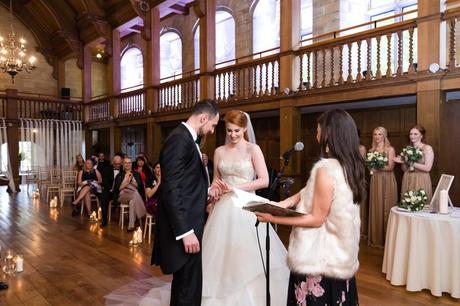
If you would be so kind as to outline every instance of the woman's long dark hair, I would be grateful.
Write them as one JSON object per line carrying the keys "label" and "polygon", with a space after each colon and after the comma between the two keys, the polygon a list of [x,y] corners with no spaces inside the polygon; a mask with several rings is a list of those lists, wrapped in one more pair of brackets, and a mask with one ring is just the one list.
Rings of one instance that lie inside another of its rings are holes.
{"label": "woman's long dark hair", "polygon": [[320,157],[333,158],[337,159],[343,168],[347,183],[352,191],[354,203],[359,203],[365,199],[366,195],[365,164],[363,159],[359,152],[359,139],[355,123],[351,116],[344,110],[335,109],[324,112],[317,120],[321,130],[320,141]]}

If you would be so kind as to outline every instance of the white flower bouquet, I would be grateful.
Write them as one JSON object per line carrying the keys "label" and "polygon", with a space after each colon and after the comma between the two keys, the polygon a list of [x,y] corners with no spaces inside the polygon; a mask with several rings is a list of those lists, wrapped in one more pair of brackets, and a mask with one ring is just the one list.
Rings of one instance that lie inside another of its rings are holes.
{"label": "white flower bouquet", "polygon": [[373,152],[368,152],[365,157],[366,166],[370,169],[370,173],[372,176],[374,168],[376,170],[383,169],[388,163],[388,158],[386,154],[375,151]]}
{"label": "white flower bouquet", "polygon": [[398,206],[406,210],[411,211],[418,211],[422,210],[427,200],[427,196],[425,190],[421,189],[417,191],[412,190],[405,193],[404,193]]}
{"label": "white flower bouquet", "polygon": [[400,155],[401,157],[409,167],[410,171],[414,171],[413,164],[421,159],[423,155],[423,153],[421,149],[408,145],[409,146],[404,147],[401,152]]}

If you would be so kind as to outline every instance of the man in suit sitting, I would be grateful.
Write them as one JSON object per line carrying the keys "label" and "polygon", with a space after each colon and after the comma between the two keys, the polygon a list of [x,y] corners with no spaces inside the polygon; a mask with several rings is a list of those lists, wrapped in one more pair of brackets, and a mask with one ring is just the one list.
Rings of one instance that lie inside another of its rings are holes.
{"label": "man in suit sitting", "polygon": [[101,200],[102,219],[102,223],[100,225],[101,229],[107,225],[108,216],[108,212],[109,202],[114,199],[113,195],[114,179],[119,173],[123,171],[122,164],[123,153],[116,153],[112,159],[112,164],[105,167],[103,173],[102,171],[103,188]]}

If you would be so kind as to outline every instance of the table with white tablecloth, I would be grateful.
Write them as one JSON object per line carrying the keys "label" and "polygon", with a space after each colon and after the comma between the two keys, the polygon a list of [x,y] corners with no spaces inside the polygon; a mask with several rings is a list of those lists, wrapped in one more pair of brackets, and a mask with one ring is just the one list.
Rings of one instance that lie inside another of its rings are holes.
{"label": "table with white tablecloth", "polygon": [[386,274],[386,279],[390,281],[392,285],[406,285],[407,291],[420,291],[428,288],[434,296],[441,296],[443,292],[448,292],[452,297],[460,298],[460,218],[455,218],[450,215],[434,214],[425,211],[417,212],[407,212],[399,211],[396,207],[392,207],[388,221],[384,254],[382,272]]}

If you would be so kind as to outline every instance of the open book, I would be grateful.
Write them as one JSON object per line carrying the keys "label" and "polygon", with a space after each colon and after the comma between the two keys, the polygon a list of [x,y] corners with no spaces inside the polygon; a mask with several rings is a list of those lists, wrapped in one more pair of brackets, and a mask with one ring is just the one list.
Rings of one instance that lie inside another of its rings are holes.
{"label": "open book", "polygon": [[271,214],[275,216],[300,216],[305,214],[293,210],[284,208],[279,206],[274,202],[268,200],[268,199],[234,188],[234,192],[236,197],[236,202],[240,208],[253,212],[258,212],[267,213]]}

